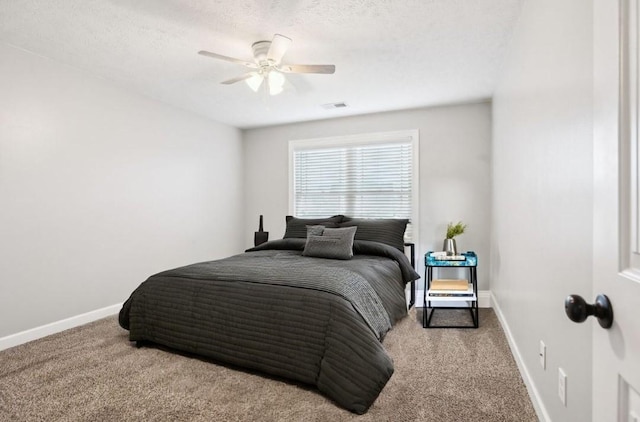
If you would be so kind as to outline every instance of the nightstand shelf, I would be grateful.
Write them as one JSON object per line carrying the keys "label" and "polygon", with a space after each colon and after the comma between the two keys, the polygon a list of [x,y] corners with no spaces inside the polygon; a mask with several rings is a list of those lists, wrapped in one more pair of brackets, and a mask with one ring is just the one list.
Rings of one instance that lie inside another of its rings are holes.
{"label": "nightstand shelf", "polygon": [[[479,328],[477,277],[477,255],[471,251],[462,254],[465,260],[442,260],[432,256],[432,252],[425,253],[425,262],[426,284],[424,292],[423,328]],[[432,319],[436,309],[469,309],[472,321],[472,325],[436,326],[432,325]],[[433,274],[434,268],[443,268],[445,267],[452,268],[461,267],[469,269],[469,281],[465,280],[463,285],[462,280],[433,280]],[[464,302],[467,306],[438,306],[434,304],[448,302]]]}

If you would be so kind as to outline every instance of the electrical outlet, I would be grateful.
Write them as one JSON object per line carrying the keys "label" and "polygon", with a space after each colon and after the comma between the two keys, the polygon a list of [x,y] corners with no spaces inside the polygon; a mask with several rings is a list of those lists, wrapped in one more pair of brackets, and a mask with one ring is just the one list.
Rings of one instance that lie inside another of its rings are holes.
{"label": "electrical outlet", "polygon": [[539,356],[540,364],[543,370],[546,370],[546,346],[544,342],[540,340],[539,349]]}
{"label": "electrical outlet", "polygon": [[566,396],[567,390],[567,376],[561,367],[558,370],[558,394],[563,405],[566,407],[567,395]]}

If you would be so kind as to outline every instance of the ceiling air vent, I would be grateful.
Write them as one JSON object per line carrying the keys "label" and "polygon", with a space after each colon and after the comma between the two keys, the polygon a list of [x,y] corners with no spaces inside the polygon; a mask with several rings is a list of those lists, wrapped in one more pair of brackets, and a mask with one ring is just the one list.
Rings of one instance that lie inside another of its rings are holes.
{"label": "ceiling air vent", "polygon": [[322,107],[327,110],[344,108],[348,107],[346,103],[344,102],[336,102],[338,103],[333,103],[323,104]]}

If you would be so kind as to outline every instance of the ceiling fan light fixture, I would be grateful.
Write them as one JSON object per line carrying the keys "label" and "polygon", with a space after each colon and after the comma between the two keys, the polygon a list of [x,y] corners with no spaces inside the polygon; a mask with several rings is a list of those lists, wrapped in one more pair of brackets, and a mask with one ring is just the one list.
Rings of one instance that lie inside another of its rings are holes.
{"label": "ceiling fan light fixture", "polygon": [[276,71],[269,71],[268,76],[269,91],[270,95],[276,95],[282,92],[285,81],[284,75]]}
{"label": "ceiling fan light fixture", "polygon": [[257,73],[254,73],[251,77],[245,80],[247,84],[254,92],[258,91],[263,82],[263,76]]}
{"label": "ceiling fan light fixture", "polygon": [[283,88],[282,86],[278,86],[270,85],[269,88],[269,92],[272,96],[280,94],[282,91],[283,93]]}

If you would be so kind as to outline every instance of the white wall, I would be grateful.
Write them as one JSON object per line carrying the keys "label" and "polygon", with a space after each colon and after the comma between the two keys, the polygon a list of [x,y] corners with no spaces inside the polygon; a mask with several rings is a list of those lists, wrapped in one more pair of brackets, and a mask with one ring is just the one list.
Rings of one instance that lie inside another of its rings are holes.
{"label": "white wall", "polygon": [[[592,3],[579,0],[524,2],[521,17],[510,48],[511,54],[493,101],[493,223],[491,289],[507,323],[523,362],[542,403],[543,411],[555,421],[591,421],[591,323],[576,324],[569,321],[564,312],[563,301],[568,294],[577,293],[591,301],[592,223],[592,70]],[[558,367],[563,368],[568,376],[568,405],[563,407],[558,397]],[[543,371],[538,361],[538,344],[541,339],[547,344],[547,370]]]}
{"label": "white wall", "polygon": [[0,44],[0,337],[125,301],[135,287],[153,273],[173,267],[237,253],[243,249],[241,208],[242,196],[242,144],[240,131],[127,92],[112,83],[9,46]]}
{"label": "white wall", "polygon": [[460,250],[475,250],[479,257],[479,289],[489,289],[489,253],[491,186],[490,178],[491,104],[481,103],[419,109],[366,115],[246,130],[243,134],[245,153],[245,243],[252,245],[253,233],[257,228],[259,215],[264,214],[266,230],[270,232],[270,239],[282,238],[285,228],[285,217],[288,213],[288,141],[293,140],[411,129],[419,129],[420,141],[420,233],[416,253],[422,274],[423,254],[429,250],[441,250],[448,222],[462,220],[469,224],[468,232],[456,239]]}

